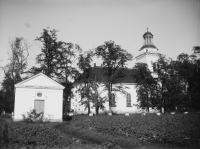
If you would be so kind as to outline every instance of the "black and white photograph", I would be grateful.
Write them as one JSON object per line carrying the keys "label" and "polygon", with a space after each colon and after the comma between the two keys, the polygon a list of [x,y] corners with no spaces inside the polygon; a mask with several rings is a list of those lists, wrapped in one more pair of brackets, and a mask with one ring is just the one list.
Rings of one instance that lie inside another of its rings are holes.
{"label": "black and white photograph", "polygon": [[0,149],[200,149],[200,0],[0,0]]}

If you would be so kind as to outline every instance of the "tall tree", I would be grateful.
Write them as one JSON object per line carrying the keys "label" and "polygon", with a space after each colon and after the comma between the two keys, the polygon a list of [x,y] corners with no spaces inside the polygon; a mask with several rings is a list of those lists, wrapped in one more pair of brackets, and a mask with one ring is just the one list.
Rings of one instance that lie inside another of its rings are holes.
{"label": "tall tree", "polygon": [[154,71],[153,73],[149,71],[146,64],[138,64],[135,66],[136,72],[133,76],[137,83],[136,87],[138,95],[138,99],[140,102],[140,107],[148,110],[149,107],[158,109],[159,110],[163,109],[164,113],[168,111],[174,111],[176,107],[181,105],[184,91],[184,85],[181,80],[175,68],[175,66],[176,62],[172,61],[172,59],[168,59],[164,56],[161,56],[158,61],[154,65]]}
{"label": "tall tree", "polygon": [[152,104],[153,97],[155,96],[154,93],[154,89],[157,84],[156,80],[152,77],[151,71],[148,69],[148,65],[144,63],[136,63],[135,67],[134,68],[133,77],[135,81],[136,85],[136,90],[138,99],[137,100],[139,104],[139,107],[146,110],[148,112],[149,112],[149,108],[154,108],[154,106]]}
{"label": "tall tree", "polygon": [[2,93],[4,94],[3,97],[5,98],[4,109],[9,112],[12,112],[14,109],[14,85],[23,79],[22,76],[22,75],[25,71],[27,67],[28,62],[27,61],[28,55],[29,57],[29,53],[28,51],[30,46],[29,45],[26,40],[22,37],[16,37],[9,41],[11,51],[9,59],[8,58],[9,62],[6,66],[3,67],[2,65],[0,68],[3,69],[5,75],[4,79],[2,83]]}
{"label": "tall tree", "polygon": [[180,78],[185,87],[185,96],[183,104],[184,106],[182,107],[188,110],[196,111],[200,110],[200,105],[199,107],[200,102],[199,97],[200,99],[200,92],[199,94],[200,86],[200,59],[198,58],[199,54],[198,50],[194,50],[194,52],[192,55],[184,54],[185,53],[180,54],[177,58],[176,65],[176,71],[177,71]]}
{"label": "tall tree", "polygon": [[78,44],[68,43],[62,41],[58,41],[56,44],[57,52],[55,56],[55,73],[54,73],[58,80],[60,80],[65,87],[64,92],[64,96],[66,105],[64,105],[66,110],[69,110],[71,101],[72,93],[72,91],[71,91],[73,87],[72,84],[78,74],[78,70],[76,69],[74,65],[77,59],[77,54],[82,51],[81,47]]}
{"label": "tall tree", "polygon": [[99,109],[100,109],[104,110],[105,108],[104,104],[105,104],[107,100],[105,99],[108,99],[104,96],[102,96],[103,93],[104,92],[99,89],[99,84],[95,81],[94,80],[92,84],[91,82],[91,89],[89,95],[90,100],[92,101],[93,105],[95,108],[96,115],[100,114],[99,113]]}
{"label": "tall tree", "polygon": [[91,61],[92,63],[93,52],[89,51],[90,52],[85,52],[85,54],[80,54],[78,59],[78,63],[77,64],[81,72],[77,80],[79,82],[80,82],[79,90],[81,94],[81,102],[80,100],[81,105],[84,105],[88,111],[88,115],[90,112],[90,104],[91,100],[90,96],[91,92],[91,84],[94,80],[94,76],[92,70]]}
{"label": "tall tree", "polygon": [[[102,97],[102,91],[99,90],[99,85],[97,81],[96,82],[96,77],[93,71],[93,69],[91,65],[92,59],[94,55],[95,54],[91,51],[88,51],[83,54],[80,54],[79,57],[78,66],[81,72],[78,79],[76,80],[79,82],[80,86],[79,85],[79,90],[81,94],[81,99],[80,104],[85,106],[86,109],[88,109],[88,113],[89,115],[91,106],[95,107],[95,111],[98,116],[99,110],[100,109],[104,109],[104,103],[106,102],[106,98],[104,97]],[[91,104],[92,102],[92,105]]]}
{"label": "tall tree", "polygon": [[126,68],[126,63],[131,60],[132,60],[133,56],[129,53],[126,50],[122,49],[120,45],[116,45],[114,41],[107,41],[102,45],[98,46],[95,50],[95,55],[102,58],[103,62],[101,66],[103,67],[104,75],[104,82],[103,82],[108,92],[109,106],[109,111],[112,111],[112,107],[115,106],[114,95],[113,91],[115,90],[114,87],[117,84],[121,82],[121,81],[125,76],[125,75],[122,70]]}
{"label": "tall tree", "polygon": [[[43,73],[52,78],[55,77],[56,68],[55,70],[56,63],[55,58],[57,51],[57,35],[56,35],[58,31],[54,29],[52,30],[48,29],[43,29],[43,32],[42,32],[40,37],[36,37],[36,39],[34,40],[42,42],[41,52],[38,56],[37,54],[36,61],[39,65],[40,63],[40,69],[41,69]],[[35,69],[36,71],[35,67],[31,69],[34,73]]]}
{"label": "tall tree", "polygon": [[28,62],[27,59],[29,55],[29,51],[28,51],[30,47],[26,40],[22,37],[16,37],[9,41],[11,51],[9,59],[8,58],[9,63],[5,66],[3,67],[2,65],[0,68],[3,69],[5,75],[9,75],[12,79],[13,81],[13,85],[15,84],[17,79],[16,77],[17,75],[20,76],[24,73],[27,67]]}
{"label": "tall tree", "polygon": [[5,100],[4,102],[5,98],[4,100],[4,94],[2,90],[0,90],[0,115],[1,115],[4,109],[5,105]]}

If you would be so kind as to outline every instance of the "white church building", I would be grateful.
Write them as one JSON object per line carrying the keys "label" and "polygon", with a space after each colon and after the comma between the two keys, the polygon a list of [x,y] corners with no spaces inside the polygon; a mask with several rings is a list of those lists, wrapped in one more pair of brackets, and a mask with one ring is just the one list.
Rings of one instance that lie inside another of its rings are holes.
{"label": "white church building", "polygon": [[[135,87],[135,83],[132,77],[132,73],[134,73],[134,69],[128,69],[123,72],[127,76],[122,80],[120,85],[122,85],[125,89],[127,94],[123,94],[119,92],[115,92],[115,106],[113,106],[111,110],[115,113],[121,114],[126,113],[140,113],[141,109],[138,108],[137,104],[137,95]],[[157,61],[159,58],[160,54],[158,53],[158,49],[153,43],[153,35],[152,33],[148,31],[148,27],[146,32],[143,36],[144,42],[143,46],[139,49],[140,54],[136,57],[135,56],[136,62],[137,63],[147,63],[149,68],[151,71],[153,70],[152,63]],[[78,91],[80,84],[76,82],[74,89],[73,88],[74,96],[71,100],[71,109],[75,110],[74,111],[74,114],[87,114],[87,110],[84,105],[81,105],[80,101],[83,100],[79,91]],[[109,94],[105,91],[103,91],[103,86],[101,85],[101,81],[103,78],[103,68],[99,66],[94,66],[93,68],[93,72],[95,76],[96,80],[100,85],[99,90],[99,92],[102,92],[102,96],[106,96]],[[104,110],[100,110],[99,113],[106,112],[110,111],[109,110],[109,103],[108,101],[104,104],[105,108]],[[93,103],[90,103],[92,113],[95,113],[95,107],[93,107]]]}

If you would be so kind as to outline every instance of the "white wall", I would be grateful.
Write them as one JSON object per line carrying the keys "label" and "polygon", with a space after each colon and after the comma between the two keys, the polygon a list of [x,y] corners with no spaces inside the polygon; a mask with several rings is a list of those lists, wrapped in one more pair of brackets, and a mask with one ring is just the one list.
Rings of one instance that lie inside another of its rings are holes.
{"label": "white wall", "polygon": [[[116,107],[114,107],[112,108],[113,112],[118,113],[125,113],[127,112],[132,113],[136,113],[140,112],[140,109],[136,108],[138,107],[133,105],[133,104],[137,104],[137,95],[136,91],[135,86],[134,84],[123,84],[124,87],[127,87],[126,91],[130,94],[131,94],[131,103],[132,107],[127,107],[127,105],[126,96],[124,94],[117,92],[116,95],[116,99],[115,97],[116,103]],[[72,98],[71,103],[71,108],[74,109],[74,114],[87,114],[87,108],[85,111],[85,107],[79,103],[81,99],[80,94],[77,90],[78,88],[78,86],[73,89],[74,94],[74,98]],[[101,113],[107,111],[108,113],[109,109],[109,102],[105,103],[105,111],[98,111]],[[102,95],[103,96],[107,96],[107,92],[105,90]],[[91,108],[91,112],[95,113],[95,108]],[[103,87],[101,86],[99,89],[99,91],[102,91]]]}
{"label": "white wall", "polygon": [[[53,121],[62,121],[62,113],[63,105],[62,107],[63,101],[63,90],[44,89],[25,88],[16,88],[15,97],[15,104],[14,115],[14,119],[15,121],[20,120],[22,119],[22,115],[31,110],[34,109],[34,100],[37,99],[43,100],[45,101],[44,110],[45,115],[52,115]],[[40,92],[42,93],[42,97],[37,97],[37,93]]]}
{"label": "white wall", "polygon": [[146,63],[147,64],[150,71],[153,71],[153,67],[152,63],[156,62],[157,60],[158,62],[159,56],[158,58],[158,54],[154,53],[146,53],[145,55],[141,57],[136,60],[136,63]]}

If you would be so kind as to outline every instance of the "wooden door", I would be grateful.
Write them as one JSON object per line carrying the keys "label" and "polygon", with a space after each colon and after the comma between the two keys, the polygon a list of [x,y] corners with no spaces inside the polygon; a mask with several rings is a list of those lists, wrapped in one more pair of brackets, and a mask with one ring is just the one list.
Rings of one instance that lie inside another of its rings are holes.
{"label": "wooden door", "polygon": [[34,104],[34,108],[38,114],[39,113],[44,112],[44,100],[35,100]]}

